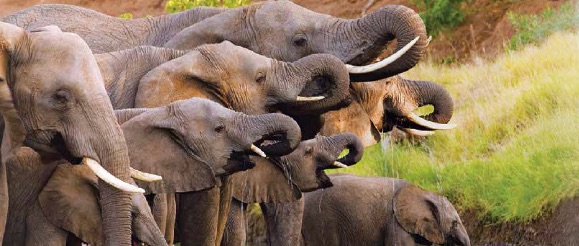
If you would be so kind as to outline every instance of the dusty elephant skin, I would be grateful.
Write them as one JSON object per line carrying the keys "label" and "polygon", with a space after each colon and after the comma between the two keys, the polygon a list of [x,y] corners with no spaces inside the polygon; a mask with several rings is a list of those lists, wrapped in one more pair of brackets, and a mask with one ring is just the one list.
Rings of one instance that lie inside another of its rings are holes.
{"label": "dusty elephant skin", "polygon": [[304,212],[302,232],[304,243],[308,245],[429,245],[433,244],[444,245],[470,245],[470,241],[466,231],[453,205],[444,197],[422,189],[403,180],[379,177],[377,178],[361,177],[343,174],[331,175],[335,187],[304,194]]}
{"label": "dusty elephant skin", "polygon": [[[130,187],[129,166],[129,158],[125,141],[110,104],[95,59],[87,45],[79,36],[69,33],[64,33],[56,27],[52,26],[29,32],[10,24],[0,22],[0,78],[2,82],[1,113],[4,118],[5,126],[2,157],[7,173],[9,199],[1,201],[9,204],[4,232],[3,243],[9,245],[36,245],[44,243],[36,240],[44,237],[28,237],[26,233],[42,231],[32,229],[32,225],[27,223],[28,216],[35,213],[34,205],[41,188],[45,183],[56,166],[61,163],[62,158],[76,164],[83,158],[89,158],[98,162],[111,174],[122,180]],[[99,182],[98,186],[101,196],[105,241],[107,245],[130,244],[130,195],[104,182]],[[5,191],[6,184],[4,180],[0,190]],[[0,218],[6,218],[4,213]]]}
{"label": "dusty elephant skin", "polygon": [[[37,5],[14,13],[4,17],[0,21],[14,24],[27,30],[31,30],[48,25],[56,25],[66,32],[76,33],[87,42],[92,51],[96,54],[127,49],[142,45],[161,46],[184,28],[188,27],[206,18],[225,11],[221,8],[199,7],[183,12],[155,17],[134,19],[123,19],[106,15],[93,10],[76,6],[60,4],[47,4],[43,5]],[[69,17],[75,16],[74,21]]]}
{"label": "dusty elephant skin", "polygon": [[[159,194],[175,192],[190,192],[210,189],[219,184],[218,177],[250,168],[254,165],[243,151],[250,151],[249,146],[267,136],[280,133],[290,136],[299,135],[299,126],[288,117],[280,114],[271,114],[250,116],[227,109],[216,103],[202,99],[191,99],[173,103],[165,107],[150,109],[134,109],[120,110],[116,112],[126,139],[133,168],[161,175],[163,180],[150,183],[138,183],[152,194]],[[101,237],[102,229],[100,214],[97,202],[98,192],[95,188],[96,178],[83,167],[69,166],[62,166],[52,176],[39,197],[39,206],[44,215],[40,218],[30,218],[36,225],[54,233],[51,238],[64,234],[63,230],[72,233],[84,241],[94,245],[102,245]],[[147,201],[133,196],[132,223],[134,235],[137,239],[150,245],[160,245],[142,218],[150,213]],[[293,149],[299,142],[299,136],[287,145]]]}
{"label": "dusty elephant skin", "polygon": [[[263,212],[267,225],[269,245],[280,245],[296,243],[300,236],[302,210],[298,209],[291,205],[284,205],[294,203],[302,196],[302,192],[307,192],[332,187],[332,182],[323,170],[337,168],[336,162],[347,166],[353,165],[361,159],[363,154],[363,146],[361,142],[354,134],[344,133],[329,137],[318,136],[314,139],[303,141],[298,148],[288,155],[277,158],[269,158],[275,165],[262,158],[257,158],[256,166],[262,165],[271,169],[252,169],[231,176],[233,187],[233,194],[234,200],[231,206],[226,227],[227,230],[223,238],[222,245],[239,245],[245,243],[245,210],[248,203],[261,203]],[[348,149],[348,155],[338,158],[343,149]],[[275,202],[276,206],[271,209]]]}
{"label": "dusty elephant skin", "polygon": [[350,20],[337,18],[314,12],[288,1],[267,1],[233,9],[208,18],[182,31],[163,46],[180,49],[190,49],[206,43],[216,43],[227,40],[237,45],[245,47],[265,56],[285,61],[294,61],[311,54],[322,53],[332,54],[344,62],[353,65],[362,65],[372,61],[385,49],[390,41],[396,39],[398,43],[395,51],[400,50],[413,39],[419,36],[418,42],[396,61],[378,70],[365,73],[352,75],[352,81],[371,81],[396,75],[413,67],[422,56],[428,43],[424,24],[416,12],[406,7],[397,5],[387,6],[362,18]]}

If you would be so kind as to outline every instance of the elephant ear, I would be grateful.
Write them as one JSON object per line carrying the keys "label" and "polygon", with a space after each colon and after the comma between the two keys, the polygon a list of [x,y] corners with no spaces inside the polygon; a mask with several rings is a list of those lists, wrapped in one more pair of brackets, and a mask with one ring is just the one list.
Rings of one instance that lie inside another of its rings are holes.
{"label": "elephant ear", "polygon": [[59,165],[46,185],[40,194],[38,198],[40,206],[44,214],[51,223],[72,233],[83,241],[93,245],[102,245],[104,236],[102,229],[102,225],[101,212],[99,204],[99,194],[96,186],[97,182],[97,177],[84,165],[72,165],[65,164]]}
{"label": "elephant ear", "polygon": [[181,144],[175,137],[175,132],[182,132],[179,121],[174,118],[167,108],[158,108],[149,112],[141,114],[124,123],[122,127],[128,148],[132,167],[138,170],[162,176],[163,180],[154,182],[148,182],[136,181],[137,184],[148,192],[153,194],[164,193],[199,191],[211,188],[220,184],[218,179],[216,179],[213,169],[206,163],[199,158],[188,152],[188,147]]}
{"label": "elephant ear", "polygon": [[432,193],[424,190],[414,185],[408,184],[399,190],[396,194],[393,200],[393,204],[394,214],[398,222],[404,230],[412,234],[416,234],[421,236],[432,243],[437,244],[443,244],[445,239],[439,216],[439,209],[442,209],[440,200],[443,198]]}
{"label": "elephant ear", "polygon": [[298,187],[285,176],[283,171],[274,164],[263,158],[257,157],[252,157],[252,161],[255,162],[255,167],[247,170],[230,175],[229,179],[232,186],[232,196],[240,201],[247,203],[278,203],[295,201],[301,198],[302,194]]}

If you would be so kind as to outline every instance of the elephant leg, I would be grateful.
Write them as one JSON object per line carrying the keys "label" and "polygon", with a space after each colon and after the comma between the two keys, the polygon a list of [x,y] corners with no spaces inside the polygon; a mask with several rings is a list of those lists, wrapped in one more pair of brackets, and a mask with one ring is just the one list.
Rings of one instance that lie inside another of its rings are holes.
{"label": "elephant leg", "polygon": [[197,245],[215,245],[217,233],[219,209],[220,207],[220,187],[215,187],[209,190],[200,192],[195,192],[179,193],[179,202],[177,214],[177,224],[176,228],[179,233],[179,237],[182,246]]}
{"label": "elephant leg", "polygon": [[159,194],[155,194],[153,201],[152,212],[154,219],[158,226],[161,232],[162,233],[166,235],[167,213],[168,210],[167,205],[167,197],[165,193],[161,193]]}
{"label": "elephant leg", "polygon": [[278,246],[285,245],[299,245],[302,238],[301,235],[302,222],[304,207],[304,200],[303,197],[299,200],[294,202],[284,203],[262,203],[260,204],[266,224],[267,230],[267,237],[268,245],[274,245]]}
{"label": "elephant leg", "polygon": [[176,208],[175,193],[168,193],[167,195],[166,193],[167,209],[167,213],[166,226],[165,237],[169,245],[173,245],[174,243],[175,224],[176,218]]}
{"label": "elephant leg", "polygon": [[227,176],[222,178],[222,186],[220,194],[220,202],[218,220],[217,235],[216,242],[215,246],[219,246],[223,237],[228,216],[231,204],[232,198],[232,189],[231,184]]}
{"label": "elephant leg", "polygon": [[245,229],[246,221],[246,209],[248,205],[234,198],[233,198],[231,202],[229,213],[223,237],[221,242],[221,246],[238,246],[246,244],[246,227]]}
{"label": "elephant leg", "polygon": [[26,220],[26,239],[25,244],[26,246],[45,245],[50,246],[52,245],[57,246],[61,246],[66,245],[67,240],[68,232],[62,229],[57,227],[49,222],[41,210],[38,202],[36,202]]}

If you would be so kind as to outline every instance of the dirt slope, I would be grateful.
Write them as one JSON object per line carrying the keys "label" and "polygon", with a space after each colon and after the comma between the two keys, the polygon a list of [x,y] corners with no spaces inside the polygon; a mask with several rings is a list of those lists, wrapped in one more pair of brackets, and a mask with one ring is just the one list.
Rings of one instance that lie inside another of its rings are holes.
{"label": "dirt slope", "polygon": [[[513,35],[514,31],[508,20],[507,13],[511,11],[518,13],[539,13],[549,7],[557,7],[570,0],[535,0],[515,1],[477,0],[472,4],[463,7],[467,15],[465,21],[458,27],[435,38],[431,43],[427,57],[436,61],[445,60],[453,60],[466,61],[475,55],[481,57],[492,57],[501,51],[504,43]],[[37,4],[56,3],[64,3],[88,7],[110,15],[117,16],[122,13],[131,13],[136,17],[140,17],[163,14],[166,0],[126,0],[122,1],[114,0],[0,0],[0,16]],[[344,0],[340,1],[332,0],[295,0],[294,2],[305,7],[318,12],[346,18],[356,18],[362,15],[363,10],[372,11],[389,4],[402,4],[420,11],[411,0]]]}

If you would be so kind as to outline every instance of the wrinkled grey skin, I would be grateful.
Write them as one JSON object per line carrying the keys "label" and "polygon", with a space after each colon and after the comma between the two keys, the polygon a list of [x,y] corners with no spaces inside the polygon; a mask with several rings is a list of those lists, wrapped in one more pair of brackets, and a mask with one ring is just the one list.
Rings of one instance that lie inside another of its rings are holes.
{"label": "wrinkled grey skin", "polygon": [[93,10],[77,6],[58,4],[46,4],[31,7],[1,18],[0,21],[14,24],[27,30],[31,30],[48,25],[56,25],[66,32],[76,33],[87,42],[92,51],[96,54],[127,49],[142,45],[161,46],[183,29],[211,16],[226,11],[222,8],[199,7],[178,13],[152,17],[133,19],[123,19],[106,15]]}
{"label": "wrinkled grey skin", "polygon": [[442,245],[470,245],[469,237],[453,205],[444,197],[422,189],[403,180],[379,177],[375,178],[340,174],[331,176],[334,187],[305,194],[305,200],[302,233],[305,245],[429,245],[433,244]]}
{"label": "wrinkled grey skin", "polygon": [[288,1],[267,1],[229,10],[203,20],[183,30],[163,46],[179,49],[190,49],[206,43],[217,43],[227,39],[237,45],[245,47],[265,56],[285,61],[294,61],[311,54],[322,53],[331,54],[337,57],[345,63],[356,65],[361,65],[374,61],[391,40],[397,39],[396,52],[416,37],[420,37],[417,43],[397,61],[377,71],[365,74],[352,75],[352,81],[372,81],[396,75],[413,67],[422,56],[428,43],[425,26],[418,14],[407,7],[396,5],[387,6],[359,19],[342,19],[314,12]]}
{"label": "wrinkled grey skin", "polygon": [[[151,183],[139,182],[140,186],[153,194],[176,192],[187,192],[205,190],[218,185],[220,181],[217,177],[229,174],[250,168],[254,165],[243,151],[249,151],[248,146],[261,138],[275,133],[288,132],[288,136],[299,134],[299,129],[296,123],[288,117],[280,114],[270,114],[255,116],[249,116],[224,108],[216,103],[201,99],[191,99],[173,103],[165,107],[150,109],[132,109],[116,111],[127,142],[133,167],[140,170],[161,175],[164,180]],[[32,232],[28,237],[53,238],[55,243],[66,239],[66,231],[72,233],[85,242],[95,245],[102,245],[102,224],[97,200],[96,177],[85,168],[67,165],[63,165],[52,176],[40,195],[39,206],[43,216],[29,218],[29,223],[46,229]],[[133,196],[132,223],[134,235],[137,239],[149,245],[158,245],[165,242],[160,243],[143,219],[150,211],[147,202],[143,196]],[[296,148],[299,138],[289,145]]]}
{"label": "wrinkled grey skin", "polygon": [[[307,192],[331,187],[332,183],[329,177],[324,173],[324,169],[333,169],[338,167],[333,166],[334,161],[338,161],[348,166],[353,165],[362,158],[363,146],[360,140],[354,135],[350,133],[343,133],[331,137],[319,136],[313,139],[302,141],[299,147],[290,154],[273,160],[274,170],[264,170],[260,173],[256,168],[230,176],[234,184],[233,193],[234,199],[231,206],[226,227],[226,232],[223,238],[222,245],[245,245],[245,209],[248,204],[260,202],[267,226],[269,245],[292,244],[298,241],[293,240],[287,241],[293,237],[299,239],[302,214],[300,210],[295,210],[293,204],[302,196],[302,192]],[[266,159],[256,157],[256,167],[261,165],[273,167]],[[267,209],[272,203],[276,203],[279,216]],[[343,149],[348,149],[348,155],[338,158]]]}
{"label": "wrinkled grey skin", "polygon": [[[30,229],[25,222],[29,218],[38,195],[54,169],[65,159],[77,164],[82,157],[89,157],[100,162],[103,167],[115,176],[129,183],[129,158],[125,141],[104,88],[102,78],[93,55],[85,42],[75,34],[61,32],[57,27],[47,27],[35,32],[26,32],[21,28],[5,23],[0,23],[0,79],[1,83],[0,110],[5,122],[2,145],[2,169],[6,168],[6,175],[0,184],[2,195],[0,215],[0,235],[4,235],[3,242],[8,245],[38,245],[44,242],[25,241],[26,231]],[[107,245],[130,244],[130,195],[103,182],[99,182],[99,189],[101,196],[105,241]]]}

